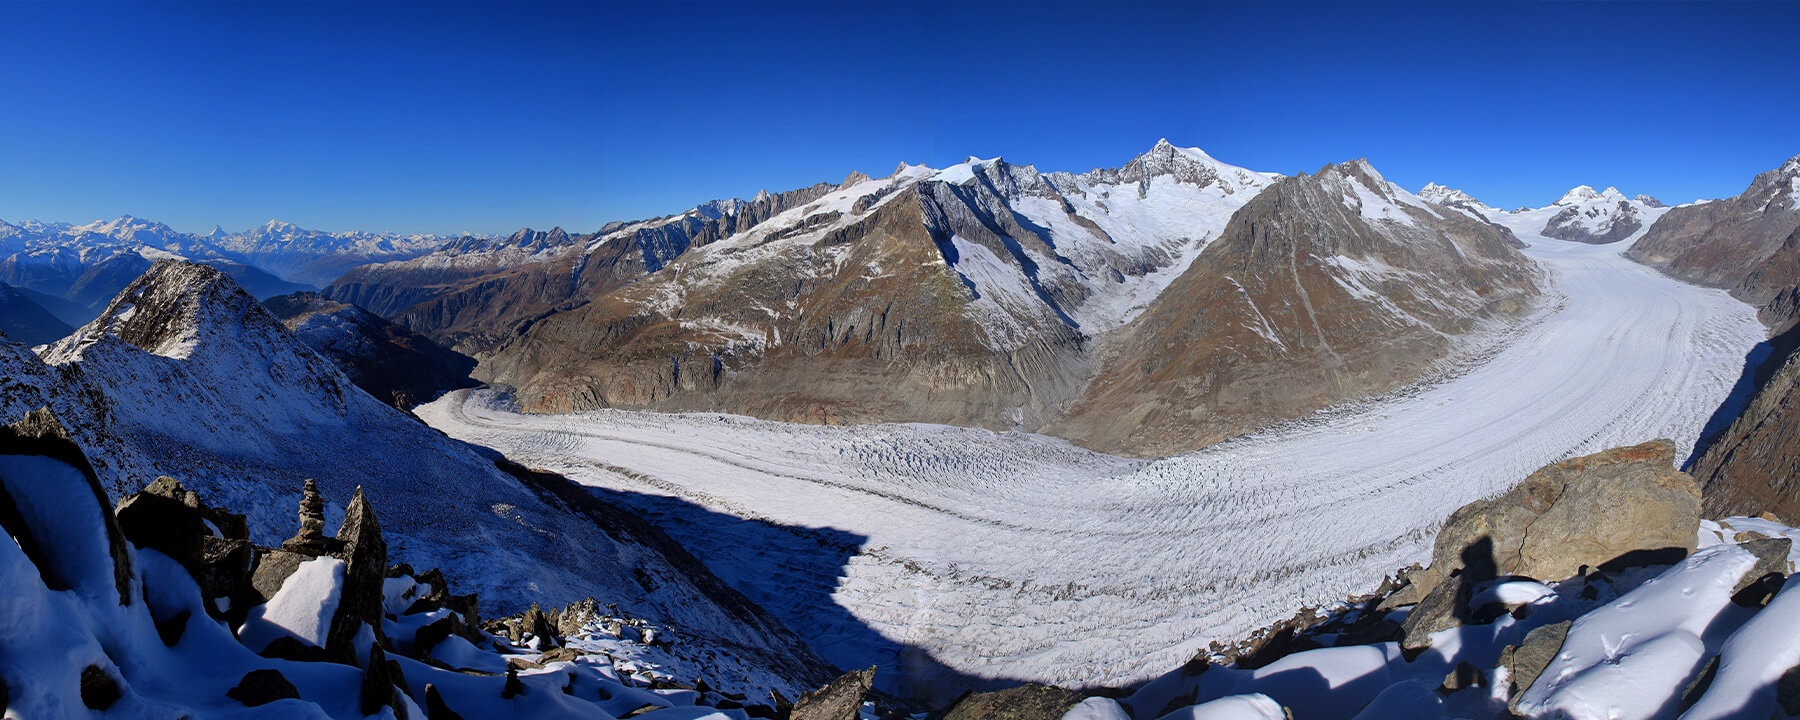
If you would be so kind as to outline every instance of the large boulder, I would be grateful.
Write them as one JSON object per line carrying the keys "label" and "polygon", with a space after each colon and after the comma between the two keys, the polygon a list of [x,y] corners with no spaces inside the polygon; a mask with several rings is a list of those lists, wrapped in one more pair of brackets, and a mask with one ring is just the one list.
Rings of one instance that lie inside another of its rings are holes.
{"label": "large boulder", "polygon": [[944,720],[1058,720],[1085,698],[1084,694],[1056,687],[1039,685],[1025,685],[995,692],[970,694],[957,701],[944,716]]}
{"label": "large boulder", "polygon": [[1669,441],[1657,440],[1635,446],[1614,449],[1544,467],[1498,498],[1470,503],[1452,514],[1436,539],[1431,565],[1410,579],[1425,595],[1406,619],[1404,646],[1414,650],[1429,646],[1428,634],[1453,627],[1469,619],[1468,597],[1479,584],[1499,577],[1518,576],[1557,581],[1593,567],[1676,562],[1695,548],[1700,517],[1700,491],[1690,476],[1674,469],[1675,448]]}
{"label": "large boulder", "polygon": [[866,669],[847,673],[818,690],[806,693],[795,703],[790,720],[858,720],[863,702],[871,691],[877,668],[871,667]]}

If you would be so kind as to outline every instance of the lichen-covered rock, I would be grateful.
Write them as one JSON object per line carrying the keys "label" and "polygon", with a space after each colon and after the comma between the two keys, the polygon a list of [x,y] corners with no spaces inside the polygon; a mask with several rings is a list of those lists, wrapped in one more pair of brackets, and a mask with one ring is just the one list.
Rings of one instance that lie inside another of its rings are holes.
{"label": "lichen-covered rock", "polygon": [[1039,685],[1025,685],[995,692],[972,694],[960,699],[946,714],[943,720],[1059,720],[1068,710],[1081,702],[1085,697],[1080,693],[1056,687]]}
{"label": "lichen-covered rock", "polygon": [[1572,622],[1564,622],[1538,627],[1528,632],[1519,646],[1504,648],[1500,664],[1508,669],[1508,676],[1514,688],[1509,699],[1509,707],[1515,711],[1519,700],[1560,651]]}
{"label": "lichen-covered rock", "polygon": [[1453,513],[1436,539],[1431,566],[1411,578],[1420,586],[1432,588],[1407,619],[1404,646],[1415,650],[1429,645],[1428,634],[1459,625],[1467,616],[1468,592],[1478,584],[1504,575],[1556,580],[1575,575],[1584,567],[1674,562],[1694,549],[1700,517],[1700,492],[1691,478],[1673,468],[1675,449],[1668,441],[1658,440],[1560,462],[1538,470],[1511,491],[1495,499],[1474,502]]}

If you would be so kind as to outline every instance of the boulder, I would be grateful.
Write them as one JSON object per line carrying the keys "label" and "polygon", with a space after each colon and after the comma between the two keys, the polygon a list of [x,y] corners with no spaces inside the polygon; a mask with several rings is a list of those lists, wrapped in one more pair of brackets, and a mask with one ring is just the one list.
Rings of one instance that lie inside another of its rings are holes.
{"label": "boulder", "polygon": [[1507,668],[1513,691],[1509,698],[1509,709],[1517,712],[1517,704],[1524,694],[1558,654],[1565,640],[1573,621],[1566,621],[1538,627],[1528,632],[1518,647],[1510,646],[1502,650],[1500,665]]}
{"label": "boulder", "polygon": [[108,709],[123,696],[118,680],[111,673],[99,665],[90,665],[80,674],[79,693],[84,705],[90,709],[104,711]]}
{"label": "boulder", "polygon": [[789,720],[857,720],[862,704],[872,688],[876,667],[847,673],[818,690],[803,694],[793,707]]}
{"label": "boulder", "polygon": [[397,678],[380,645],[376,644],[370,647],[368,664],[364,670],[360,687],[359,700],[359,711],[365,716],[374,714],[384,707],[397,707],[395,685]]}
{"label": "boulder", "polygon": [[537,603],[533,603],[523,616],[520,626],[524,632],[528,632],[537,640],[537,650],[547,650],[557,647],[557,628],[548,616]]}
{"label": "boulder", "polygon": [[950,708],[942,720],[1059,720],[1066,712],[1085,698],[1081,693],[1050,686],[1025,685],[1000,691],[965,695]]}
{"label": "boulder", "polygon": [[[66,513],[98,512],[106,530],[108,550],[112,560],[112,584],[121,605],[130,605],[131,599],[132,559],[127,541],[111,509],[111,503],[87,457],[48,407],[42,407],[27,414],[14,424],[0,427],[0,455],[43,457],[66,465],[78,474],[94,499],[91,506],[59,508]],[[64,575],[65,566],[55,560],[59,548],[46,546],[21,513],[19,499],[12,493],[25,491],[0,477],[0,529],[10,536],[37,568],[46,586],[53,590],[67,590],[75,587],[75,579]]]}
{"label": "boulder", "polygon": [[434,685],[426,684],[425,696],[427,720],[463,720],[462,716],[450,709],[443,699],[441,694]]}
{"label": "boulder", "polygon": [[1658,440],[1631,447],[1614,449],[1545,466],[1499,498],[1471,503],[1452,514],[1437,537],[1430,566],[1409,578],[1427,591],[1406,621],[1404,646],[1413,651],[1429,645],[1428,634],[1468,622],[1467,597],[1477,585],[1497,577],[1520,576],[1554,581],[1578,574],[1585,568],[1676,562],[1695,548],[1700,515],[1700,492],[1691,478],[1673,468],[1675,449],[1669,441]]}
{"label": "boulder", "polygon": [[296,687],[277,670],[271,669],[252,670],[245,674],[238,685],[227,692],[227,696],[240,702],[247,707],[254,707],[285,699],[296,699],[301,697]]}
{"label": "boulder", "polygon": [[341,549],[340,557],[346,561],[345,580],[340,602],[327,634],[326,655],[339,662],[355,663],[356,653],[353,641],[363,625],[370,625],[379,639],[384,612],[384,589],[387,567],[387,548],[374,512],[359,486],[346,509],[346,515],[335,539]]}
{"label": "boulder", "polygon": [[[239,620],[248,606],[261,600],[254,594],[251,570],[256,551],[247,539],[247,528],[243,516],[206,506],[194,492],[186,489],[174,478],[160,477],[143,490],[122,500],[115,511],[121,530],[132,544],[160,552],[181,564],[200,586],[210,613]],[[230,612],[222,612],[211,601],[217,598],[228,598]]]}

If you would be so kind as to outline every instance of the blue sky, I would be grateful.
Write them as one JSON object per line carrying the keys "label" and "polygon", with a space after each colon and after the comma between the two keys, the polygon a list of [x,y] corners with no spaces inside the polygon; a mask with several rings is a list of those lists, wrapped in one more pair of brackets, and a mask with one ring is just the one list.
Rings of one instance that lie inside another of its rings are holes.
{"label": "blue sky", "polygon": [[1414,190],[1431,180],[1463,188],[1495,206],[1544,205],[1575,184],[1608,185],[1674,202],[1739,193],[1754,175],[1800,152],[1800,76],[1791,48],[1800,31],[1800,3],[1572,4],[883,3],[397,4],[219,2],[215,3],[0,3],[0,218],[87,221],[129,213],[193,231],[249,228],[273,217],[321,229],[506,232],[524,225],[591,231],[607,221],[673,213],[707,200],[839,180],[852,170],[883,176],[900,161],[945,166],[973,153],[1060,171],[1118,166],[1164,137],[1258,171],[1309,172],[1326,163],[1367,156],[1388,178]]}

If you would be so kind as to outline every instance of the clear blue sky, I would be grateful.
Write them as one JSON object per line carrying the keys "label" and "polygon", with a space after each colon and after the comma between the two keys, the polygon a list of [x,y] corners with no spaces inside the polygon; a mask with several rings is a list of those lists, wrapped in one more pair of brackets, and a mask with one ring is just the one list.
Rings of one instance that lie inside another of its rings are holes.
{"label": "clear blue sky", "polygon": [[1754,175],[1800,152],[1800,4],[1173,4],[892,3],[392,4],[223,2],[206,4],[0,3],[0,218],[86,221],[129,213],[193,231],[248,228],[273,217],[320,229],[505,232],[526,225],[590,231],[607,221],[673,213],[706,200],[838,180],[854,169],[882,176],[901,160],[943,167],[974,153],[1061,171],[1117,166],[1164,137],[1253,169],[1292,173],[1366,155],[1389,179],[1413,189],[1433,180],[1463,188],[1496,206],[1545,205],[1574,184],[1610,185],[1676,202],[1738,193]]}

